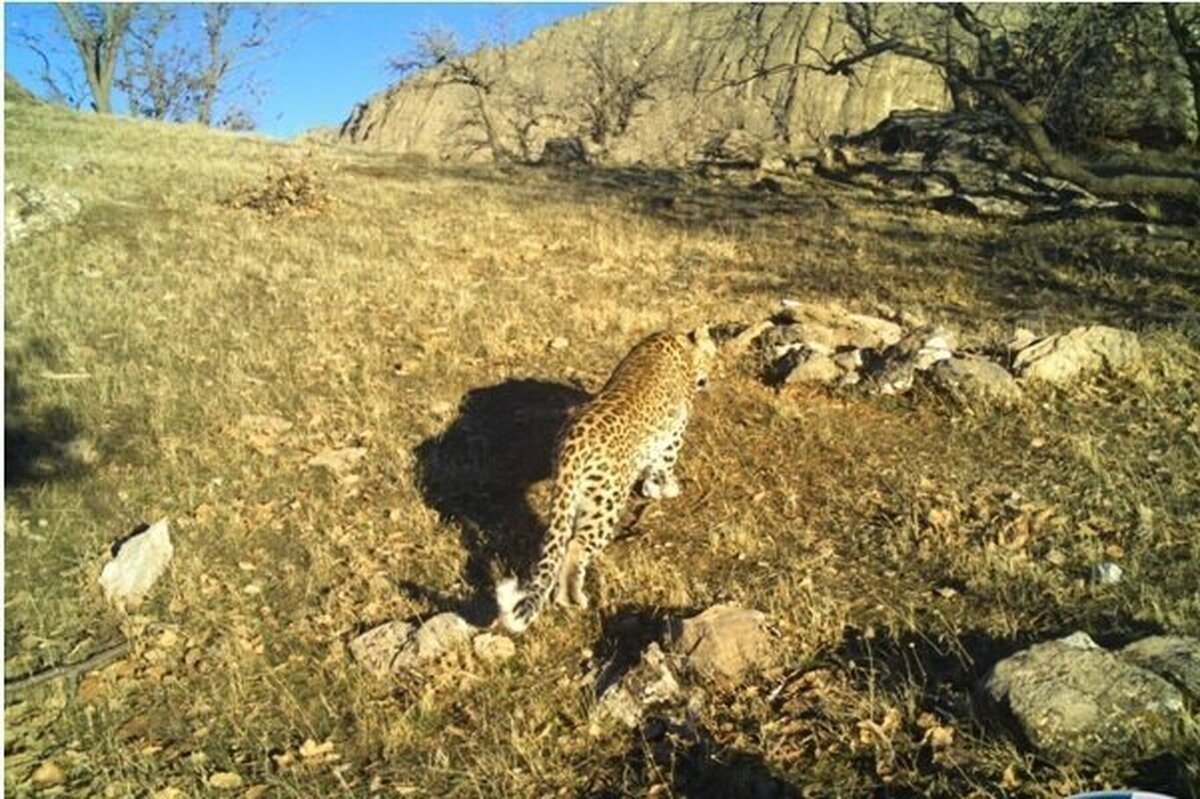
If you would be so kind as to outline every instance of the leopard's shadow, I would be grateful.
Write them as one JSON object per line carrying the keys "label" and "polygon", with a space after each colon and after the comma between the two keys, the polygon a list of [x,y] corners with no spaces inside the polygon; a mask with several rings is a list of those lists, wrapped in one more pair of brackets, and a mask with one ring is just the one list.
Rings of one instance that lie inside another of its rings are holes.
{"label": "leopard's shadow", "polygon": [[577,386],[534,379],[510,379],[496,385],[473,389],[462,397],[456,417],[443,432],[424,441],[414,449],[420,488],[426,505],[437,511],[446,524],[459,530],[467,558],[465,578],[474,596],[454,601],[433,590],[411,585],[407,588],[444,609],[472,610],[478,616],[492,591],[494,572],[524,575],[537,556],[544,529],[543,522],[528,500],[529,488],[552,475],[556,437],[574,409],[591,397]]}

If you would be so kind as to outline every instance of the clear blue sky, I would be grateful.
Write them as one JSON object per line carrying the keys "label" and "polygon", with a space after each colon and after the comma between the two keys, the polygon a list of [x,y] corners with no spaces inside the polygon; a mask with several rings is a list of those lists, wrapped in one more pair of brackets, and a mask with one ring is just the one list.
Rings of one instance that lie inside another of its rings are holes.
{"label": "clear blue sky", "polygon": [[[253,66],[263,92],[255,115],[259,131],[284,138],[318,125],[339,125],[355,104],[396,81],[386,64],[388,56],[401,54],[408,50],[411,32],[434,26],[455,30],[464,43],[471,44],[487,31],[500,27],[510,39],[522,39],[532,31],[564,17],[580,14],[601,5],[589,4],[313,4],[277,6],[283,15],[285,32],[278,37],[276,53]],[[39,35],[45,41],[60,37],[56,11],[51,4],[5,4],[5,69],[36,93],[42,94],[41,59],[22,43],[21,31]],[[48,54],[55,65],[78,70],[72,51],[61,40]]]}

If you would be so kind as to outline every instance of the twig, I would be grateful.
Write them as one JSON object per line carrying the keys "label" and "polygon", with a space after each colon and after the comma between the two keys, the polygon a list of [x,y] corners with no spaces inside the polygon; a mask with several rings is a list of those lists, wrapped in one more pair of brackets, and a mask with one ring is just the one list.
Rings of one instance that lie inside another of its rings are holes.
{"label": "twig", "polygon": [[6,696],[12,696],[40,683],[62,677],[78,675],[101,667],[127,654],[131,646],[130,641],[124,640],[99,651],[86,659],[72,664],[64,664],[9,681],[4,684]]}
{"label": "twig", "polygon": [[46,370],[42,373],[42,377],[48,380],[61,381],[75,380],[90,379],[91,374],[83,372],[73,372],[61,373]]}

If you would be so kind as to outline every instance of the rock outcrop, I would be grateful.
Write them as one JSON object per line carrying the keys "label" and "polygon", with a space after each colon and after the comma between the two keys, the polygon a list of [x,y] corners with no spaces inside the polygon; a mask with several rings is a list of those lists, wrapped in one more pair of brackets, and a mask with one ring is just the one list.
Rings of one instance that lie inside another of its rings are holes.
{"label": "rock outcrop", "polygon": [[[766,144],[802,149],[826,136],[867,130],[897,108],[944,108],[949,101],[942,80],[931,68],[903,58],[884,56],[863,65],[854,80],[803,69],[747,80],[755,58],[770,65],[788,61],[798,52],[833,58],[849,34],[837,5],[749,6],[701,4],[697,5],[630,5],[599,10],[541,29],[504,53],[505,75],[489,95],[500,136],[509,152],[529,151],[535,159],[547,140],[578,135],[589,128],[581,114],[588,86],[587,55],[603,46],[618,63],[629,64],[652,56],[657,77],[647,99],[637,105],[627,131],[604,142],[610,162],[682,165],[701,157],[707,143],[727,141],[732,131],[736,148],[723,147],[720,156],[733,152],[738,160],[760,161]],[[477,124],[471,122],[478,99],[467,85],[440,85],[441,67],[412,76],[355,107],[342,126],[340,140],[392,151],[424,154],[438,158],[490,157]],[[509,118],[528,116],[530,96],[539,97],[541,122],[526,132],[523,143]],[[501,53],[484,51],[473,57],[481,70],[496,74]]]}

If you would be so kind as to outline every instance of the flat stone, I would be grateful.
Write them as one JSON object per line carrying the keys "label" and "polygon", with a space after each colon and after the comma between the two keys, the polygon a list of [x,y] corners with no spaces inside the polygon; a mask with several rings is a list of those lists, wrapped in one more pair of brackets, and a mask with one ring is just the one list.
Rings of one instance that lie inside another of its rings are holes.
{"label": "flat stone", "polygon": [[400,654],[411,646],[411,640],[414,629],[412,625],[399,621],[394,621],[376,627],[359,636],[349,643],[350,653],[360,665],[373,675],[381,678],[398,672],[401,668],[398,661]]}
{"label": "flat stone", "polygon": [[482,660],[486,662],[500,662],[512,658],[516,652],[516,648],[512,639],[503,635],[485,632],[475,637],[472,642],[473,651]]}

